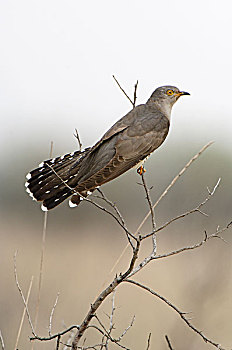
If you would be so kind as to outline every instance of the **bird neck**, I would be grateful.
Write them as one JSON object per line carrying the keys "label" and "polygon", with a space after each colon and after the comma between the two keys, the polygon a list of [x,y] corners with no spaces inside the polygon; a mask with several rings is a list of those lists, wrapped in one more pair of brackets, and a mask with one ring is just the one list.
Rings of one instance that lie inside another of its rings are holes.
{"label": "bird neck", "polygon": [[157,109],[161,111],[168,119],[169,121],[171,116],[172,105],[166,101],[165,101],[161,99],[158,101],[159,100],[154,101],[154,103]]}

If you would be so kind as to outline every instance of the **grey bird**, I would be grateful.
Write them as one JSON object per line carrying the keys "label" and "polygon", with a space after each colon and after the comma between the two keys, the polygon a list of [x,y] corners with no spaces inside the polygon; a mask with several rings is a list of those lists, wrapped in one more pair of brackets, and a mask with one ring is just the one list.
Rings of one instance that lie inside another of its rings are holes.
{"label": "grey bird", "polygon": [[94,146],[81,151],[77,151],[55,158],[44,161],[38,167],[27,174],[26,190],[32,198],[38,201],[42,201],[42,210],[46,211],[55,207],[71,196],[69,203],[71,207],[78,206],[82,197],[86,197],[101,185],[114,179],[133,167],[137,166],[164,142],[169,130],[171,111],[174,104],[181,96],[190,94],[173,86],[163,86],[156,89],[145,104],[138,105],[113,125]]}

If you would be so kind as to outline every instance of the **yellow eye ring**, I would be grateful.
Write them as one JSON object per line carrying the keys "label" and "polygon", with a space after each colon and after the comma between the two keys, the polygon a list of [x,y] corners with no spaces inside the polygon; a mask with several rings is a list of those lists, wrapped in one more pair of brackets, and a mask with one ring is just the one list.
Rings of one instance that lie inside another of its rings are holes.
{"label": "yellow eye ring", "polygon": [[166,94],[170,96],[174,94],[174,91],[170,89],[169,91],[168,89],[166,93],[168,93]]}

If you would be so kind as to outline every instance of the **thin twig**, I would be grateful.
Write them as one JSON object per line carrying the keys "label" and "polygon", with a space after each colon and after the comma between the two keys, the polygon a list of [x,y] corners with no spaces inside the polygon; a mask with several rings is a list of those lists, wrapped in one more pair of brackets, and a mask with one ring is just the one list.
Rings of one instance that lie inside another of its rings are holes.
{"label": "thin twig", "polygon": [[81,153],[82,149],[82,145],[79,134],[76,128],[75,129],[75,133],[73,134],[74,136],[77,140],[79,146],[79,150]]}
{"label": "thin twig", "polygon": [[[114,289],[112,299],[112,308],[110,316],[110,322],[108,334],[111,335],[112,331],[114,327],[113,320],[115,309],[115,293],[116,293]],[[105,347],[108,347],[108,344],[109,338],[107,338],[106,341]]]}
{"label": "thin twig", "polygon": [[57,338],[56,350],[60,350],[59,349],[60,342],[61,336],[60,334]]}
{"label": "thin twig", "polygon": [[27,303],[24,297],[24,295],[21,288],[18,280],[17,271],[16,260],[17,252],[15,252],[14,257],[14,273],[16,284],[20,294],[23,301],[24,306],[26,311],[27,316],[32,332],[32,333],[35,337],[35,333],[33,325],[31,319],[30,314],[29,312]]}
{"label": "thin twig", "polygon": [[135,314],[132,318],[131,323],[129,325],[117,339],[118,342],[122,341],[121,340],[131,327],[132,327],[135,320]]}
{"label": "thin twig", "polygon": [[152,232],[155,232],[156,230],[155,216],[152,202],[150,195],[150,193],[146,183],[146,178],[145,180],[144,172],[142,172],[141,177],[143,186],[145,190],[146,195],[146,199],[147,199],[150,211],[151,218],[152,224]]}
{"label": "thin twig", "polygon": [[45,250],[46,235],[47,227],[47,223],[48,213],[47,210],[44,214],[44,219],[42,236],[41,251],[40,265],[39,276],[39,281],[37,298],[36,305],[35,318],[34,322],[35,326],[35,330],[37,328],[37,324],[38,320],[39,310],[41,294],[42,285],[43,271],[43,266]]}
{"label": "thin twig", "polygon": [[150,344],[151,334],[150,332],[148,338],[147,342],[147,346],[146,350],[149,350]]}
{"label": "thin twig", "polygon": [[41,337],[35,334],[33,334],[33,337],[30,337],[31,342],[32,341],[36,340],[43,341],[48,341],[58,338],[60,335],[60,337],[64,335],[74,329],[79,329],[79,325],[74,325],[68,328],[63,331],[57,333],[48,337]]}
{"label": "thin twig", "polygon": [[122,87],[121,86],[118,81],[115,77],[114,75],[112,76],[115,81],[119,87],[120,89],[130,102],[134,108],[134,103],[133,102]]}
{"label": "thin twig", "polygon": [[167,342],[168,346],[170,350],[174,350],[174,348],[173,348],[167,335],[165,335],[165,338]]}
{"label": "thin twig", "polygon": [[[39,310],[40,304],[41,292],[42,288],[43,270],[43,266],[45,250],[46,237],[47,227],[48,213],[47,210],[44,214],[44,219],[42,236],[41,251],[40,265],[39,276],[39,281],[37,298],[35,316],[34,325],[36,331],[38,320]],[[52,157],[53,149],[53,141],[51,141],[49,156],[50,159]],[[33,348],[33,343],[32,345],[32,350]]]}
{"label": "thin twig", "polygon": [[207,343],[209,343],[215,347],[220,350],[225,350],[225,349],[221,347],[221,345],[213,341],[204,335],[202,331],[198,330],[195,326],[193,326],[185,315],[187,313],[180,310],[173,304],[168,300],[162,296],[160,295],[150,288],[138,282],[132,280],[126,279],[124,281],[135,285],[147,291],[151,294],[157,297],[161,300],[163,301],[170,307],[178,313],[181,318],[188,326],[190,328],[196,333]]}
{"label": "thin twig", "polygon": [[144,174],[144,170],[141,175],[143,187],[144,187],[146,195],[146,199],[147,199],[150,210],[151,215],[152,229],[152,234],[151,232],[153,246],[152,255],[153,256],[157,255],[156,254],[157,247],[156,234],[156,228],[155,215],[152,202],[150,195],[150,191],[147,186],[146,181]]}
{"label": "thin twig", "polygon": [[32,275],[31,280],[29,286],[27,295],[26,300],[26,306],[24,306],[24,308],[22,316],[20,323],[20,324],[17,336],[15,345],[14,350],[16,350],[18,345],[19,340],[22,328],[22,327],[24,320],[26,311],[26,307],[28,304],[29,299],[31,291],[33,281],[33,277]]}
{"label": "thin twig", "polygon": [[134,109],[136,105],[137,95],[138,81],[139,80],[137,80],[135,85],[134,88],[134,96],[133,103],[133,107]]}
{"label": "thin twig", "polygon": [[[109,341],[124,349],[126,349],[131,350],[121,344],[120,343],[121,340],[123,336],[124,335],[125,335],[127,331],[131,328],[132,324],[131,324],[124,330],[123,335],[122,335],[117,339],[111,337],[111,335],[107,331],[105,332],[97,326],[95,325],[90,325],[86,328],[88,329],[91,328],[95,329],[100,333],[103,335],[102,342],[104,341],[104,337],[105,338]],[[105,344],[103,345],[107,350],[108,348],[108,342],[105,342]]]}
{"label": "thin twig", "polygon": [[54,312],[58,302],[59,296],[60,293],[58,292],[53,308],[52,308],[49,320],[49,324],[48,333],[50,337],[51,335],[52,323]]}
{"label": "thin twig", "polygon": [[0,329],[0,342],[2,349],[3,350],[5,350],[4,340]]}

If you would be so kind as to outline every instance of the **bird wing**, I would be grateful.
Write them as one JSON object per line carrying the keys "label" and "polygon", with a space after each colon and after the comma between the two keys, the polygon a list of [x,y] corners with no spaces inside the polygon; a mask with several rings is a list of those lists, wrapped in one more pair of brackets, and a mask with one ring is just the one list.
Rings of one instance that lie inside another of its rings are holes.
{"label": "bird wing", "polygon": [[143,113],[146,108],[146,105],[142,104],[137,106],[120,119],[111,127],[93,147],[93,151],[95,149],[104,142],[109,139],[126,129],[132,125],[133,125],[137,117]]}
{"label": "bird wing", "polygon": [[146,105],[140,105],[134,109],[124,117],[117,122],[102,138],[85,158],[81,165],[76,178],[76,187],[77,191],[89,190],[94,188],[115,178],[136,165],[157,148],[158,148],[165,139],[167,135],[169,126],[169,121],[161,112],[152,110]]}

